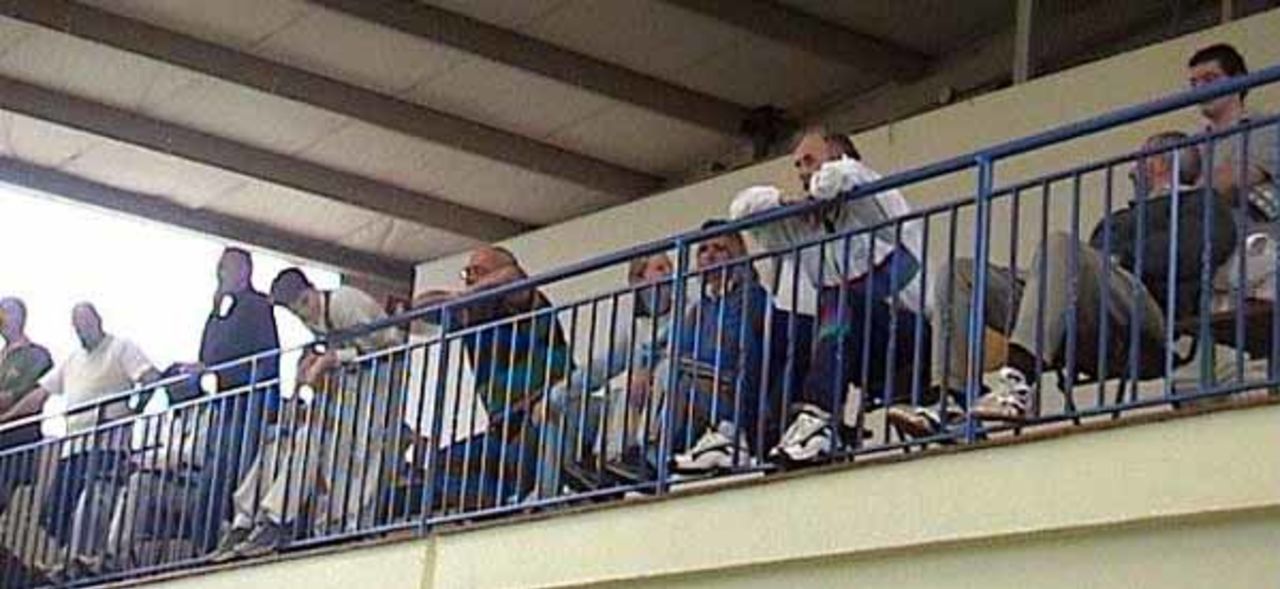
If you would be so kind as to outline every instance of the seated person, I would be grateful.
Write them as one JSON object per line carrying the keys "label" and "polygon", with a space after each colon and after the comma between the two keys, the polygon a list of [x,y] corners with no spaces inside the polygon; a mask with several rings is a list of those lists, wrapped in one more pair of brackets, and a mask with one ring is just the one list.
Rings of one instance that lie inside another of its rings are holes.
{"label": "seated person", "polygon": [[[745,259],[748,251],[740,234],[732,232],[702,241],[696,248],[696,280],[700,289],[685,311],[675,359],[661,359],[650,377],[633,381],[640,396],[655,407],[639,445],[624,453],[623,463],[611,468],[630,479],[651,480],[663,443],[670,442],[673,466],[680,472],[699,473],[749,466],[754,456],[749,444],[768,420],[758,409],[773,405],[761,397],[769,392],[761,378],[765,344],[764,327],[771,301],[751,265]],[[671,371],[675,371],[675,389],[669,391]],[[703,228],[711,228],[724,223],[711,220]]]}
{"label": "seated person", "polygon": [[[811,213],[789,217],[751,228],[750,235],[770,251],[789,252],[793,247],[821,241],[800,251],[799,266],[818,293],[818,322],[814,354],[808,377],[795,399],[794,418],[778,445],[768,453],[771,459],[791,463],[807,463],[826,459],[839,441],[834,422],[843,418],[848,386],[854,384],[865,409],[881,403],[884,397],[912,398],[912,383],[920,379],[912,373],[917,327],[926,335],[929,329],[922,316],[926,304],[920,290],[922,238],[920,221],[892,222],[911,211],[904,197],[895,189],[867,197],[849,200]],[[861,163],[859,154],[847,136],[814,130],[804,134],[792,154],[805,194],[790,196],[771,186],[752,187],[738,194],[731,205],[731,215],[735,220],[781,208],[821,200],[835,200],[860,185],[876,181],[881,177]],[[871,344],[865,355],[870,365],[864,365],[864,343]]]}
{"label": "seated person", "polygon": [[372,523],[386,482],[397,474],[403,448],[409,441],[402,431],[403,394],[395,355],[377,357],[379,362],[361,362],[358,358],[404,344],[403,331],[392,326],[348,339],[341,334],[386,318],[383,308],[368,294],[345,285],[329,291],[318,290],[300,270],[292,267],[281,272],[271,284],[271,300],[293,312],[317,338],[339,337],[304,354],[298,373],[298,387],[310,387],[317,393],[309,411],[293,413],[292,424],[282,415],[278,438],[264,446],[234,495],[234,519],[213,557],[215,561],[255,556],[275,551],[291,539],[288,524],[296,524],[308,504],[312,510],[311,524],[319,531],[352,531]]}
{"label": "seated person", "polygon": [[[1180,148],[1145,157],[1135,165],[1135,197],[1128,208],[1114,212],[1095,227],[1088,245],[1075,242],[1065,233],[1051,233],[1047,242],[1041,244],[1025,282],[1005,270],[992,268],[986,294],[988,328],[1002,329],[1004,322],[991,316],[1012,313],[1006,365],[998,370],[993,389],[979,399],[972,413],[984,420],[1018,422],[1028,418],[1030,387],[1043,368],[1062,367],[1067,356],[1068,322],[1074,299],[1076,337],[1081,369],[1098,372],[1096,348],[1105,323],[1111,336],[1108,343],[1107,373],[1094,376],[1109,377],[1128,373],[1132,353],[1142,379],[1164,374],[1166,347],[1166,322],[1198,314],[1202,289],[1202,254],[1208,249],[1211,268],[1219,268],[1230,254],[1237,235],[1232,213],[1218,197],[1204,198],[1204,190],[1194,188],[1201,175],[1201,155],[1193,148]],[[973,285],[971,260],[934,280],[936,302],[944,312],[933,356],[939,386],[963,396],[968,355],[966,330]],[[937,433],[948,421],[928,408],[897,408],[890,411],[889,420],[911,436]],[[1182,133],[1161,133],[1147,140],[1145,148],[1159,149],[1187,139]],[[1178,259],[1169,260],[1170,241],[1177,231]],[[1104,296],[1109,303],[1107,317],[1098,317]],[[1175,281],[1174,300],[1168,300],[1170,278]],[[1043,310],[1037,297],[1022,294],[1044,292]],[[1204,243],[1205,223],[1210,223],[1210,240]],[[1138,350],[1130,349],[1135,332]],[[1037,333],[1042,336],[1043,347],[1037,345]],[[1073,251],[1077,267],[1072,274]],[[1111,250],[1104,248],[1109,235]]]}
{"label": "seated person", "polygon": [[[1234,197],[1244,196],[1247,226],[1264,225],[1259,229],[1270,230],[1271,221],[1280,217],[1280,197],[1276,191],[1278,156],[1274,125],[1230,135],[1200,146],[1206,182],[1234,208]],[[1188,77],[1192,89],[1231,78],[1249,75],[1243,56],[1232,45],[1216,44],[1197,51],[1188,61]],[[1200,111],[1206,122],[1205,133],[1225,131],[1263,117],[1246,107],[1247,90],[1238,94],[1219,97],[1201,104]]]}
{"label": "seated person", "polygon": [[[574,371],[568,378],[551,388],[546,401],[533,416],[542,430],[542,449],[539,454],[539,482],[531,498],[543,499],[557,496],[562,486],[562,468],[577,468],[571,465],[588,462],[599,444],[602,451],[611,444],[627,447],[638,444],[638,432],[647,430],[647,420],[654,416],[643,393],[658,363],[666,354],[673,296],[669,281],[673,270],[670,258],[664,253],[635,258],[629,263],[628,284],[635,289],[631,317],[618,317],[616,323],[603,328],[609,330],[607,349],[595,355],[586,367]],[[635,390],[624,392],[622,400],[595,393],[629,368],[631,372],[629,380]],[[605,440],[596,441],[606,418],[604,413],[617,405],[623,412],[611,422]]]}
{"label": "seated person", "polygon": [[[771,387],[762,381],[765,345],[765,324],[772,301],[747,258],[747,248],[741,234],[731,232],[700,242],[696,247],[696,270],[700,279],[701,293],[686,312],[673,369],[677,373],[675,390],[662,395],[661,400],[673,428],[668,434],[672,441],[673,462],[677,471],[695,473],[744,467],[750,464],[753,454],[748,444],[759,430],[768,426],[759,408],[773,406],[767,399]],[[657,430],[663,424],[656,420],[650,434],[654,441],[661,440]],[[724,221],[709,221],[701,228],[708,229],[721,225]]]}
{"label": "seated person", "polygon": [[[531,492],[537,481],[538,433],[532,414],[548,389],[563,379],[573,368],[567,341],[547,297],[535,287],[449,307],[448,315],[430,314],[425,320],[441,325],[445,339],[458,330],[470,330],[459,338],[474,375],[475,400],[483,406],[487,419],[483,433],[454,441],[429,460],[435,507],[463,509],[498,506],[517,502]],[[415,308],[438,305],[522,280],[527,276],[514,255],[503,247],[485,246],[472,252],[462,275],[466,287],[462,291],[430,290],[415,297]],[[434,415],[437,425],[448,416]]]}

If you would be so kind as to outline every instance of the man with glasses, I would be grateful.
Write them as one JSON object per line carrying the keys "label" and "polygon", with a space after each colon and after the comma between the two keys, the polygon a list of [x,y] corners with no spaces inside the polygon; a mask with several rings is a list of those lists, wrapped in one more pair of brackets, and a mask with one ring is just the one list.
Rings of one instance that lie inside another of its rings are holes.
{"label": "man with glasses", "polygon": [[[448,344],[460,339],[474,377],[475,401],[488,417],[483,432],[461,440],[467,432],[455,432],[454,441],[434,458],[433,472],[439,506],[461,508],[492,507],[520,500],[531,492],[537,481],[538,433],[533,415],[547,390],[572,371],[573,364],[566,339],[548,298],[535,287],[486,297],[482,293],[526,278],[526,273],[509,249],[484,245],[472,252],[461,276],[465,288],[458,290],[429,290],[415,297],[415,307],[434,306],[474,295],[481,298],[450,306],[448,316],[430,315],[427,321],[441,325]],[[452,340],[449,334],[463,330],[467,333]]]}

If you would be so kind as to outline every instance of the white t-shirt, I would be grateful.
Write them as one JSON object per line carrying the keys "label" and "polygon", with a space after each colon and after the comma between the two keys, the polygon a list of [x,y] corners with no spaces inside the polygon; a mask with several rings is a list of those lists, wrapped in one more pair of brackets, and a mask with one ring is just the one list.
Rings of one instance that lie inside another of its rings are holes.
{"label": "white t-shirt", "polygon": [[[69,408],[132,389],[145,373],[153,369],[153,365],[135,344],[125,339],[107,335],[94,350],[89,351],[79,348],[64,362],[58,366],[41,381],[41,387],[52,395],[62,395]],[[69,414],[67,418],[67,433],[72,434],[89,429],[97,423],[98,411],[86,410]],[[129,412],[123,404],[113,404],[113,409],[102,417],[109,420],[121,417]]]}
{"label": "white t-shirt", "polygon": [[[382,307],[369,295],[355,288],[342,286],[323,294],[325,302],[318,323],[307,321],[306,325],[315,335],[323,335],[355,328],[386,318],[386,314]],[[392,327],[351,339],[335,352],[343,362],[349,362],[361,354],[367,354],[380,350],[403,344],[405,340],[401,331],[397,328]]]}

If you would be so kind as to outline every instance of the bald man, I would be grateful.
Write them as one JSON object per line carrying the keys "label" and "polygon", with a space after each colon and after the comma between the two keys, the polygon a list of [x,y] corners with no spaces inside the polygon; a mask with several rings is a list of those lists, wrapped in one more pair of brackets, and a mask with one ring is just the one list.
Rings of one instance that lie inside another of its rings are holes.
{"label": "bald man", "polygon": [[[865,408],[884,399],[890,382],[895,397],[909,396],[915,369],[912,362],[917,324],[926,333],[925,302],[920,286],[923,265],[920,221],[893,222],[912,211],[901,193],[893,189],[851,200],[840,200],[859,186],[880,180],[880,175],[861,163],[859,154],[848,136],[815,129],[805,133],[794,148],[793,161],[801,186],[799,191],[784,191],[772,186],[757,186],[738,193],[730,208],[734,220],[820,200],[832,203],[815,211],[752,227],[748,232],[763,247],[791,258],[790,249],[822,239],[820,248],[811,246],[800,251],[797,271],[804,273],[818,294],[818,329],[812,367],[795,399],[794,418],[778,446],[770,452],[770,459],[791,463],[823,461],[837,445],[848,387],[854,384]],[[868,344],[869,367],[863,364],[863,345]]]}
{"label": "bald man", "polygon": [[[448,467],[436,471],[440,502],[474,508],[508,503],[530,494],[535,484],[539,447],[533,411],[548,390],[573,369],[567,342],[547,297],[534,287],[487,298],[453,308],[443,326],[449,331],[487,326],[460,337],[475,378],[475,397],[488,414],[488,431],[467,439],[456,439],[434,462]],[[510,284],[526,277],[526,273],[509,249],[485,245],[473,251],[462,273],[463,290],[432,290],[421,294],[414,300],[417,307],[436,305]],[[477,473],[487,473],[496,480],[481,481]]]}
{"label": "bald man", "polygon": [[[63,440],[54,485],[44,506],[42,517],[51,534],[64,546],[70,543],[72,560],[67,563],[54,563],[55,572],[78,577],[79,556],[85,551],[93,530],[107,529],[111,508],[123,483],[131,428],[119,427],[88,433],[97,425],[125,417],[131,413],[126,397],[106,404],[103,400],[159,379],[160,374],[134,342],[105,332],[100,314],[92,303],[76,304],[72,311],[72,324],[81,346],[42,380],[39,388],[19,402],[22,412],[35,414],[50,396],[61,396],[69,410],[66,420],[68,437]],[[74,504],[63,504],[69,498],[74,499]]]}

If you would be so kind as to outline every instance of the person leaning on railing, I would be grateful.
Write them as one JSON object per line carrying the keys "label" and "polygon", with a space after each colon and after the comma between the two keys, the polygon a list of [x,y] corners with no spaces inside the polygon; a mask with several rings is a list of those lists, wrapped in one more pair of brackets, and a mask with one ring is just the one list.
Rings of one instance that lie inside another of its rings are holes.
{"label": "person leaning on railing", "polygon": [[[403,431],[403,395],[398,356],[358,362],[358,357],[404,344],[403,331],[393,326],[338,341],[324,349],[307,351],[299,366],[298,385],[315,390],[311,411],[292,411],[293,420],[282,414],[278,438],[263,448],[234,495],[235,512],[232,524],[212,558],[216,561],[260,555],[278,550],[291,540],[289,524],[297,524],[307,505],[311,508],[313,529],[339,533],[353,532],[372,523],[380,495],[398,474],[402,449],[394,445],[410,443]],[[297,267],[283,270],[271,284],[270,299],[294,313],[318,338],[334,335],[386,319],[384,310],[370,295],[345,285],[333,290],[318,290]]]}
{"label": "person leaning on railing", "polygon": [[38,390],[23,398],[19,405],[28,405],[20,412],[35,413],[50,396],[61,396],[69,409],[66,419],[68,438],[59,443],[60,457],[52,488],[43,506],[42,521],[61,548],[56,555],[70,555],[71,561],[42,563],[52,577],[77,577],[89,571],[82,570],[91,564],[81,559],[92,546],[94,530],[106,529],[111,508],[125,487],[131,430],[126,423],[88,434],[95,426],[128,416],[131,412],[125,400],[101,404],[100,400],[158,380],[161,375],[134,343],[104,332],[100,315],[92,304],[80,303],[73,308],[71,321],[82,346],[41,380]]}
{"label": "person leaning on railing", "polygon": [[[165,389],[171,406],[208,394],[223,393],[218,399],[168,412],[160,420],[146,421],[144,449],[131,454],[132,470],[124,493],[119,493],[110,514],[110,526],[99,528],[83,544],[79,557],[92,572],[122,571],[137,565],[141,553],[141,540],[168,541],[180,537],[192,539],[198,554],[214,550],[219,528],[231,518],[232,494],[258,453],[260,439],[268,434],[268,413],[278,406],[278,354],[271,353],[244,361],[239,359],[277,350],[279,345],[272,305],[266,296],[252,288],[252,258],[247,251],[228,247],[219,258],[216,271],[217,285],[212,306],[203,330],[197,364],[173,364],[163,375],[165,381],[176,380]],[[207,369],[215,384],[205,392],[198,382]]]}
{"label": "person leaning on railing", "polygon": [[[1153,135],[1142,146],[1157,153],[1140,158],[1133,169],[1134,197],[1129,207],[1110,213],[1096,225],[1087,245],[1074,240],[1069,233],[1053,232],[1038,248],[1025,279],[989,280],[986,296],[988,310],[1007,309],[1012,315],[1006,364],[998,369],[990,391],[980,397],[971,411],[979,420],[1018,423],[1028,418],[1034,382],[1040,370],[1063,367],[1066,359],[1070,313],[1074,309],[1078,368],[1103,379],[1128,374],[1132,362],[1138,369],[1137,378],[1153,378],[1163,375],[1167,350],[1166,323],[1197,314],[1202,290],[1211,286],[1202,282],[1202,256],[1207,250],[1211,270],[1220,269],[1234,247],[1237,231],[1231,211],[1220,197],[1197,187],[1203,162],[1196,147],[1175,147],[1189,138],[1174,132]],[[964,389],[968,353],[966,329],[974,286],[973,261],[966,261],[933,280],[936,304],[952,318],[940,325],[933,359],[939,386],[958,392]],[[961,416],[939,416],[933,408],[893,407],[887,417],[905,433],[916,437],[936,434]],[[1107,372],[1099,375],[1097,352],[1104,329],[1109,333]],[[1009,270],[992,267],[990,276],[1011,276]],[[1170,260],[1171,242],[1176,234],[1178,258]],[[1137,330],[1139,350],[1131,349],[1131,330]],[[1174,281],[1173,300],[1169,300],[1169,280]],[[1099,316],[1105,298],[1108,317]],[[949,363],[950,371],[943,373],[942,366]],[[1165,313],[1172,304],[1173,316]]]}
{"label": "person leaning on railing", "polygon": [[[812,240],[824,240],[801,250],[798,266],[818,293],[818,329],[810,372],[794,401],[793,420],[769,456],[774,461],[804,463],[825,460],[835,448],[843,420],[847,386],[856,385],[865,409],[885,396],[910,397],[914,378],[912,357],[917,329],[928,334],[920,288],[922,236],[919,220],[895,224],[891,221],[910,213],[910,208],[900,191],[890,190],[748,228],[754,240],[783,259],[795,259],[790,250]],[[847,136],[812,129],[801,137],[792,155],[804,193],[792,195],[771,186],[756,186],[738,193],[729,210],[735,221],[773,210],[817,201],[832,201],[860,186],[880,179],[880,175],[860,162],[860,155]],[[871,365],[863,367],[864,341],[871,344],[865,354]],[[885,391],[891,381],[895,390]]]}
{"label": "person leaning on railing", "polygon": [[[447,316],[429,315],[425,321],[443,325],[445,338],[454,331],[471,329],[468,334],[459,336],[474,375],[475,400],[483,406],[488,417],[484,432],[461,440],[457,431],[454,439],[433,461],[437,503],[444,507],[487,507],[518,501],[533,491],[538,453],[538,434],[533,414],[545,390],[561,381],[574,368],[567,341],[548,298],[536,287],[452,305]],[[485,245],[472,252],[461,276],[465,286],[460,290],[428,290],[415,297],[415,307],[430,307],[523,280],[527,274],[509,249]],[[434,420],[444,420],[447,416],[435,415]]]}

